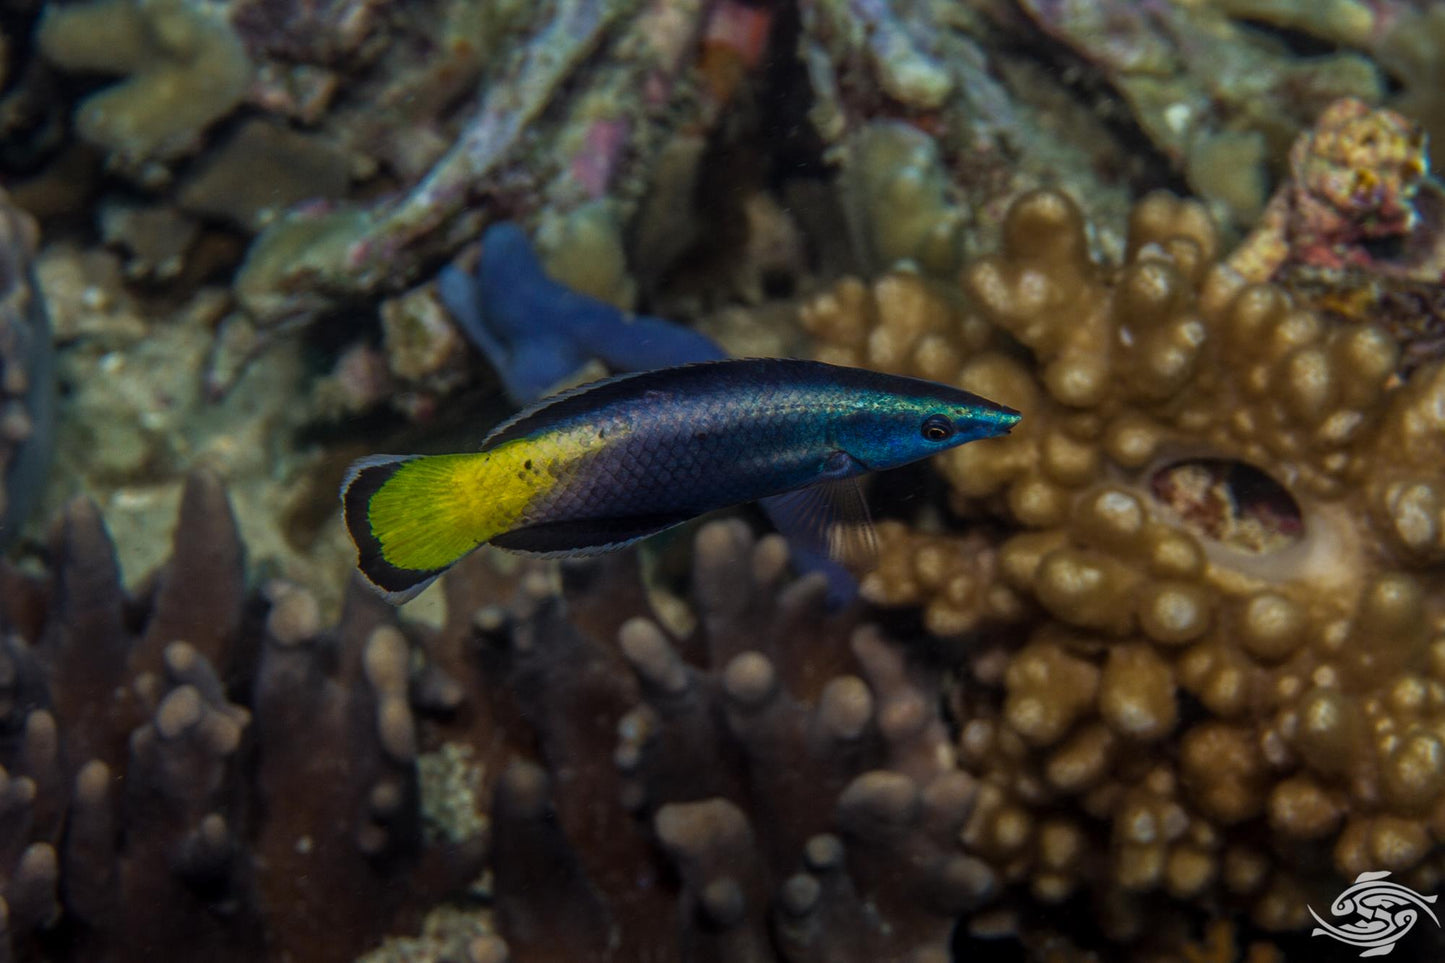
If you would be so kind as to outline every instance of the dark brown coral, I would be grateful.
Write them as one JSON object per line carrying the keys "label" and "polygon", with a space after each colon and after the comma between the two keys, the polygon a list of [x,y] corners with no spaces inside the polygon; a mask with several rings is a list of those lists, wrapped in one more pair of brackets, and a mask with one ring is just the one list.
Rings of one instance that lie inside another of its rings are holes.
{"label": "dark brown coral", "polygon": [[[338,626],[326,629],[313,596],[298,586],[273,582],[248,595],[241,546],[221,483],[201,473],[187,483],[172,558],[133,595],[123,589],[108,534],[90,502],[73,502],[54,528],[47,578],[5,569],[0,587],[0,766],[0,882],[9,957],[117,961],[163,958],[344,960],[419,922],[441,899],[474,906],[485,830],[460,833],[424,821],[419,759],[469,747],[491,801],[491,865],[496,924],[513,960],[946,960],[956,915],[991,898],[996,876],[956,842],[975,799],[975,782],[955,767],[935,672],[914,664],[877,629],[826,611],[822,578],[791,579],[781,537],[756,538],[736,519],[699,530],[690,596],[697,629],[675,637],[657,619],[633,554],[566,568],[527,563],[502,574],[490,557],[470,559],[447,584],[448,621],[438,629],[398,621],[394,610],[361,591],[348,595]],[[466,951],[483,960],[504,950],[482,914]]]}
{"label": "dark brown coral", "polygon": [[185,488],[172,558],[137,596],[124,592],[108,535],[93,505],[81,499],[68,508],[51,538],[52,573],[42,581],[6,569],[0,599],[4,638],[0,659],[0,804],[7,816],[0,838],[0,877],[7,922],[5,957],[121,961],[159,958],[350,960],[394,927],[412,925],[440,893],[457,890],[476,871],[476,845],[421,847],[413,718],[406,697],[410,645],[394,624],[394,613],[365,596],[353,596],[337,629],[323,632],[299,591],[278,590],[266,623],[247,601],[241,546],[223,489],[214,477],[198,473]]}
{"label": "dark brown coral", "polygon": [[0,546],[9,543],[29,512],[44,485],[53,447],[56,395],[50,327],[32,267],[37,239],[35,220],[14,205],[4,191],[0,189],[0,472],[5,482],[0,494]]}
{"label": "dark brown coral", "polygon": [[542,764],[515,761],[501,776],[493,809],[498,919],[516,960],[946,960],[956,914],[986,902],[996,888],[993,871],[961,849],[956,836],[971,812],[976,786],[954,765],[934,673],[922,671],[876,629],[825,612],[822,579],[788,580],[786,546],[777,535],[756,540],[740,521],[707,524],[698,534],[691,596],[697,606],[698,629],[676,639],[643,611],[621,622],[612,585],[636,582],[625,559],[608,560],[571,573],[569,581],[591,581],[560,596],[535,572],[507,607],[450,608],[453,625],[470,625],[485,658],[501,666],[521,715],[535,727]]}

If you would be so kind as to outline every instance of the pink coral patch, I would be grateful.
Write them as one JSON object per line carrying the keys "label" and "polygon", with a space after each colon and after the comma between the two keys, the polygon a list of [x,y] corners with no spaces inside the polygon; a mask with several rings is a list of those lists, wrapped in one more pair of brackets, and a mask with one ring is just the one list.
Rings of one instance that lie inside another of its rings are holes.
{"label": "pink coral patch", "polygon": [[618,161],[629,134],[629,123],[625,120],[596,120],[589,128],[585,136],[583,149],[573,158],[571,168],[574,178],[579,182],[590,197],[596,198],[604,195],[615,173]]}

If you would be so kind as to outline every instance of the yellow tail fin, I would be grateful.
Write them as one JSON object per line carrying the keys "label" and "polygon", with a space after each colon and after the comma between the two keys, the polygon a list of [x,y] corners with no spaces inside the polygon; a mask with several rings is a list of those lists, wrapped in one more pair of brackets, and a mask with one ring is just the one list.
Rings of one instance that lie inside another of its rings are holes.
{"label": "yellow tail fin", "polygon": [[386,599],[397,605],[413,598],[453,564],[494,534],[477,511],[482,487],[481,469],[488,458],[483,452],[451,455],[419,456],[376,455],[353,462],[341,487],[341,498],[346,527],[358,551],[358,565],[363,574]]}

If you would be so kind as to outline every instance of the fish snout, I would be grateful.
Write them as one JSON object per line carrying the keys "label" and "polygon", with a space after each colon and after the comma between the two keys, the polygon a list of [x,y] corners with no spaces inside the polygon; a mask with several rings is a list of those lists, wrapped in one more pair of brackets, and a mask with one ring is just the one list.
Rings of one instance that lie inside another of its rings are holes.
{"label": "fish snout", "polygon": [[1022,417],[1021,412],[1001,404],[987,401],[974,409],[967,420],[974,425],[974,438],[996,437],[1008,435]]}

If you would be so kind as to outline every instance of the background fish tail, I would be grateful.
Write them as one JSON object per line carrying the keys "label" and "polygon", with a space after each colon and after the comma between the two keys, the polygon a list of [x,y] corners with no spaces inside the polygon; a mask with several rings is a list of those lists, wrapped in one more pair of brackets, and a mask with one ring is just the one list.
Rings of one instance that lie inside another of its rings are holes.
{"label": "background fish tail", "polygon": [[483,453],[438,456],[390,455],[371,456],[353,463],[342,485],[341,496],[346,527],[358,551],[358,565],[362,573],[391,603],[400,604],[416,596],[449,567],[493,534],[478,516],[478,476],[487,459]]}

